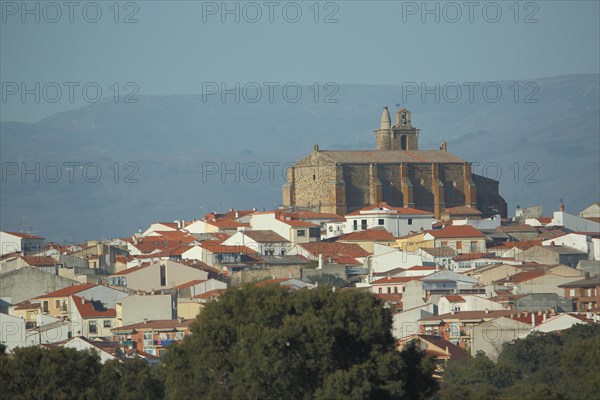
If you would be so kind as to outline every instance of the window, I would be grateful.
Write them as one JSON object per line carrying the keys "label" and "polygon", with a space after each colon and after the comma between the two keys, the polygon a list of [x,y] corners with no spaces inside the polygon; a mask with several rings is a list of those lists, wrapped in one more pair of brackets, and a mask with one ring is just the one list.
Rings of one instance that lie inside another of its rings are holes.
{"label": "window", "polygon": [[162,287],[166,286],[166,266],[162,264],[160,266],[160,284]]}
{"label": "window", "polygon": [[60,308],[60,300],[56,299],[58,300],[55,300],[55,308],[58,309]]}
{"label": "window", "polygon": [[96,321],[90,321],[89,324],[89,332],[92,333],[97,333],[97,328]]}
{"label": "window", "polygon": [[110,328],[111,326],[111,321],[109,320],[104,320],[103,323],[103,327],[106,328]]}
{"label": "window", "polygon": [[390,294],[391,293],[391,289],[389,286],[387,289],[387,293]]}
{"label": "window", "polygon": [[378,293],[381,294],[383,293],[382,288],[378,288]]}
{"label": "window", "polygon": [[305,237],[306,235],[306,231],[304,230],[297,230],[297,236],[300,237]]}
{"label": "window", "polygon": [[398,292],[398,287],[394,287],[394,293],[397,294]]}
{"label": "window", "polygon": [[413,220],[414,219],[410,218],[408,220],[408,225],[412,225],[413,224]]}
{"label": "window", "polygon": [[384,219],[378,219],[378,225],[384,225]]}
{"label": "window", "polygon": [[457,251],[462,251],[462,241],[457,241],[456,243]]}
{"label": "window", "polygon": [[366,230],[367,228],[367,221],[368,220],[365,219],[361,220],[361,228],[362,230]]}
{"label": "window", "polygon": [[358,228],[358,222],[357,220],[353,220],[353,230],[357,230]]}
{"label": "window", "polygon": [[43,301],[42,306],[43,313],[44,312],[48,313],[48,301]]}
{"label": "window", "polygon": [[574,297],[575,295],[575,289],[570,289],[569,292],[569,296]]}

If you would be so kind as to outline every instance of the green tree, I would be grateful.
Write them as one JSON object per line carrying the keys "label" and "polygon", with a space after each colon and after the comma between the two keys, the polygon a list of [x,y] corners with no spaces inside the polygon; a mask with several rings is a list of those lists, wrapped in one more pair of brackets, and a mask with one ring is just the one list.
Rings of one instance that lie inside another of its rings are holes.
{"label": "green tree", "polygon": [[333,291],[327,287],[293,292],[276,286],[250,287],[228,291],[215,302],[208,304],[191,327],[193,334],[168,352],[164,361],[166,370],[166,392],[168,398],[241,398],[245,399],[360,398],[425,398],[436,391],[436,383],[431,376],[433,364],[419,349],[412,349],[408,356],[398,352],[391,334],[391,315],[373,295],[356,291]]}
{"label": "green tree", "polygon": [[98,376],[101,366],[97,354],[91,352],[59,347],[50,349],[35,347],[27,347],[25,348],[17,348],[12,355],[0,357],[0,380],[2,384],[2,397],[13,399],[71,399],[80,398],[93,399],[98,398]]}
{"label": "green tree", "polygon": [[160,367],[151,368],[146,362],[140,359],[126,359],[125,361],[113,360],[107,362],[102,366],[100,374],[98,378],[100,383],[99,392],[102,399],[140,400],[147,399],[156,399],[163,398],[164,394],[164,390],[163,383],[160,377]]}

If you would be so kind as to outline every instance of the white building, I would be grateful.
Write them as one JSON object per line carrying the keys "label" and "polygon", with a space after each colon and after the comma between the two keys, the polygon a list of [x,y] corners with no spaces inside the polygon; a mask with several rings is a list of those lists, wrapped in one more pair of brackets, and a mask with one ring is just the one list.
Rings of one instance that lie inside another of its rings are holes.
{"label": "white building", "polygon": [[397,268],[402,268],[407,269],[414,266],[419,266],[423,265],[421,256],[412,253],[400,251],[396,248],[375,243],[373,247],[374,251],[373,255],[367,257],[365,263],[365,267],[370,269],[373,273],[382,273]]}
{"label": "white building", "polygon": [[253,250],[262,255],[287,255],[292,244],[282,236],[271,230],[245,230],[236,233],[222,243],[223,245],[232,246],[244,246]]}
{"label": "white building", "polygon": [[43,251],[42,250],[45,238],[25,233],[0,231],[0,255],[2,255],[14,252],[22,252],[26,253]]}
{"label": "white building", "polygon": [[344,234],[380,227],[384,228],[396,237],[404,236],[412,232],[431,229],[435,220],[432,213],[412,208],[404,207],[393,207],[384,202],[381,202],[350,213],[345,216],[346,220],[345,222],[336,221],[325,224],[327,238],[334,237]]}

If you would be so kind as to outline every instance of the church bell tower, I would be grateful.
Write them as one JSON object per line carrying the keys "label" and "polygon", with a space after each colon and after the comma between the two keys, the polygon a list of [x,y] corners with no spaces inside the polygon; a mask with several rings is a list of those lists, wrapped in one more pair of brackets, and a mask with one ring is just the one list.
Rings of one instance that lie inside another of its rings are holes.
{"label": "church bell tower", "polygon": [[411,113],[403,107],[396,112],[396,124],[392,127],[388,107],[384,107],[384,110],[381,119],[380,129],[375,131],[377,150],[418,150],[418,139],[419,129],[413,127],[411,121]]}

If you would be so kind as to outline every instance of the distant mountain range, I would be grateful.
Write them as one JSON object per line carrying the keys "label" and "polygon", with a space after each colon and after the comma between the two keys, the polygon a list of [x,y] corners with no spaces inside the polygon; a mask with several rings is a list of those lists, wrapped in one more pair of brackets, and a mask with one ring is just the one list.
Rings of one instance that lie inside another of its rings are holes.
{"label": "distant mountain range", "polygon": [[[469,101],[467,87],[463,84],[460,99],[452,85],[439,89],[440,97],[403,94],[403,87],[347,84],[336,86],[340,90],[332,97],[338,103],[325,103],[323,94],[316,102],[310,87],[303,87],[303,97],[294,104],[276,96],[272,104],[265,96],[254,104],[228,96],[223,103],[218,94],[205,99],[200,95],[140,96],[137,104],[107,100],[75,110],[52,115],[36,123],[2,122],[0,126],[3,170],[0,213],[2,230],[30,230],[58,242],[128,235],[153,221],[198,218],[205,213],[232,208],[272,208],[281,203],[284,165],[295,162],[312,150],[317,142],[321,149],[375,149],[373,130],[378,128],[383,105],[393,108],[399,103],[411,111],[413,125],[421,129],[420,149],[438,149],[442,140],[446,140],[450,151],[474,163],[474,172],[501,180],[501,192],[509,204],[509,214],[517,206],[540,204],[549,216],[563,198],[568,211],[577,212],[599,198],[600,120],[600,74],[584,74],[489,84],[486,101],[482,92],[484,82],[474,89],[473,102]],[[41,178],[38,184],[34,173],[22,177],[12,173],[17,165],[33,169],[38,162]],[[496,84],[502,89],[502,96],[494,102]],[[229,172],[221,179],[218,169],[235,170],[240,172]],[[103,176],[95,183],[98,168]],[[57,165],[63,175],[57,179]],[[84,180],[81,166],[87,166]]]}

